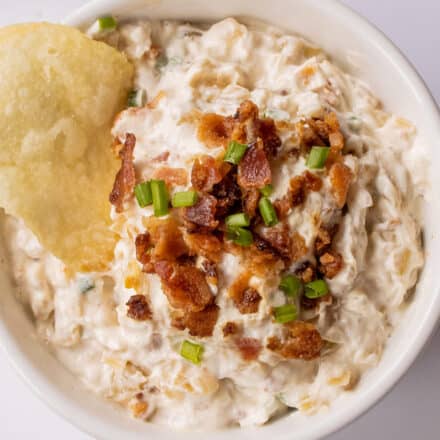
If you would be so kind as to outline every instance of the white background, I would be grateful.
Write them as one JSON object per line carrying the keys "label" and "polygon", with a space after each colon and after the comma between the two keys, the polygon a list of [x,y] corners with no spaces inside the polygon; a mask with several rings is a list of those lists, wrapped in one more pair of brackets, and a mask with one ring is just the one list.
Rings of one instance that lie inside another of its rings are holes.
{"label": "white background", "polygon": [[[340,432],[330,436],[328,440],[381,440],[398,438],[400,440],[440,440],[440,330],[406,376],[386,398],[366,415]],[[345,0],[346,3],[369,19],[394,41],[415,65],[427,83],[436,99],[440,103],[440,0]],[[46,408],[21,382],[8,364],[4,355],[0,351],[0,440],[35,438],[36,439],[91,440],[83,434]],[[50,20],[57,21],[88,0],[0,0],[0,25],[22,21]]]}

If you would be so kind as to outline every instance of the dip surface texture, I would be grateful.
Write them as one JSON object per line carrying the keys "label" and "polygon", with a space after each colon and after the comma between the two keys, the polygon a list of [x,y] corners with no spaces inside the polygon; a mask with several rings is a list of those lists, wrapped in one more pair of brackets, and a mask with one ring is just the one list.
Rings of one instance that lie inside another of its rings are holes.
{"label": "dip surface texture", "polygon": [[[110,270],[100,273],[67,273],[62,262],[44,250],[22,221],[8,217],[5,227],[20,299],[31,306],[38,332],[64,365],[91,390],[127,408],[134,417],[177,428],[204,429],[258,425],[294,408],[309,415],[327,409],[342,393],[354,390],[363,373],[378,363],[394,328],[399,324],[424,261],[418,205],[425,185],[423,154],[414,125],[385,111],[366,85],[336,67],[319,48],[302,39],[263,25],[244,25],[231,18],[207,27],[166,21],[126,23],[102,38],[125,53],[136,66],[135,89],[146,92],[146,103],[122,111],[114,123],[115,152],[124,160],[112,194],[112,231],[120,236]],[[142,208],[133,194],[134,183],[164,180],[170,199],[178,192],[196,191],[197,205],[170,209],[167,216],[155,217],[153,204]],[[252,244],[243,247],[247,235],[226,225],[229,214],[244,213],[250,218],[238,226],[252,234]],[[223,160],[231,141],[248,147],[238,166]],[[320,167],[311,167],[312,147],[325,148],[328,156]],[[260,199],[276,211],[277,225],[267,225]],[[299,288],[279,286],[288,274]],[[321,291],[316,281],[323,281],[329,292]]]}

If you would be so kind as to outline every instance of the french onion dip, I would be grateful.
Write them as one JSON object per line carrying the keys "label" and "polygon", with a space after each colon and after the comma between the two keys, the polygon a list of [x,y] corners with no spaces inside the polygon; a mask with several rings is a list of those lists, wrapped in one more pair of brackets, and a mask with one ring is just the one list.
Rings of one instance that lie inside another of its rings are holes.
{"label": "french onion dip", "polygon": [[118,115],[113,126],[114,152],[122,161],[108,200],[112,205],[112,230],[120,237],[109,270],[98,273],[70,273],[59,260],[45,250],[21,220],[8,217],[5,228],[20,299],[31,307],[39,335],[67,368],[90,390],[126,408],[136,418],[177,428],[206,429],[264,424],[276,415],[296,411],[312,414],[326,409],[344,392],[354,392],[364,372],[378,364],[392,330],[398,325],[424,262],[421,241],[421,222],[416,215],[423,187],[423,171],[416,129],[410,122],[386,112],[365,84],[341,70],[317,46],[268,26],[242,24],[230,18],[209,26],[167,21],[142,21],[118,25],[117,29],[92,35],[124,51],[136,67],[135,90],[130,94],[127,109]]}

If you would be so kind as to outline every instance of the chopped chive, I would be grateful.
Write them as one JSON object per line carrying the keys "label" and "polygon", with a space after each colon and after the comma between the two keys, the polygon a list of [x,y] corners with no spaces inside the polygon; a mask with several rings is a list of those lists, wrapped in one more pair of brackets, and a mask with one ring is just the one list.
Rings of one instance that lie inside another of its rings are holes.
{"label": "chopped chive", "polygon": [[224,157],[224,161],[236,165],[241,161],[248,147],[246,144],[242,144],[235,141],[231,141],[229,144],[228,148]]}
{"label": "chopped chive", "polygon": [[251,231],[241,227],[232,228],[228,229],[227,233],[227,237],[235,243],[239,245],[244,246],[246,247],[251,245],[253,242],[253,236],[251,232]]}
{"label": "chopped chive", "polygon": [[143,182],[135,186],[134,190],[135,196],[140,207],[142,208],[152,204],[153,200],[152,198],[151,183],[150,181],[146,182]]}
{"label": "chopped chive", "polygon": [[306,164],[308,168],[315,169],[319,169],[323,168],[327,159],[329,152],[329,148],[325,147],[313,146],[308,157]]}
{"label": "chopped chive", "polygon": [[145,105],[146,99],[146,94],[145,90],[141,89],[135,89],[130,92],[128,96],[127,102],[127,106],[130,107],[142,107]]}
{"label": "chopped chive", "polygon": [[201,363],[204,350],[204,346],[192,342],[187,340],[184,340],[181,347],[180,354],[182,357],[196,365],[198,365]]}
{"label": "chopped chive", "polygon": [[78,286],[81,293],[86,293],[91,290],[95,288],[95,284],[94,281],[88,278],[80,278],[78,281]]}
{"label": "chopped chive", "polygon": [[198,199],[198,195],[196,191],[185,191],[183,192],[178,192],[173,195],[172,200],[172,206],[176,208],[181,207],[188,207],[193,206],[197,203]]}
{"label": "chopped chive", "polygon": [[328,288],[327,283],[323,280],[316,280],[305,284],[305,291],[304,293],[307,298],[314,299],[319,298],[325,296],[328,292]]}
{"label": "chopped chive", "polygon": [[247,227],[250,225],[250,221],[249,216],[245,213],[236,213],[238,214],[234,214],[227,217],[226,218],[225,222],[228,228],[241,227]]}
{"label": "chopped chive", "polygon": [[285,305],[273,308],[273,311],[275,322],[282,324],[290,322],[295,320],[298,316],[298,312],[296,306],[293,304],[287,304]]}
{"label": "chopped chive", "polygon": [[273,186],[272,184],[268,184],[259,190],[264,197],[268,197],[272,194],[273,190]]}
{"label": "chopped chive", "polygon": [[289,296],[296,297],[298,294],[300,290],[301,286],[301,281],[295,276],[290,274],[283,277],[282,277],[280,282],[279,287],[285,294]]}
{"label": "chopped chive", "polygon": [[168,214],[168,208],[169,200],[168,193],[165,182],[162,180],[151,180],[151,184],[152,198],[154,210],[154,215],[157,217],[163,216]]}
{"label": "chopped chive", "polygon": [[106,32],[115,30],[117,26],[117,22],[115,18],[112,16],[106,16],[97,19],[98,29],[100,32],[104,31]]}
{"label": "chopped chive", "polygon": [[275,209],[272,204],[270,200],[266,197],[264,197],[260,199],[259,204],[259,210],[265,224],[270,227],[276,225],[278,222],[278,218]]}

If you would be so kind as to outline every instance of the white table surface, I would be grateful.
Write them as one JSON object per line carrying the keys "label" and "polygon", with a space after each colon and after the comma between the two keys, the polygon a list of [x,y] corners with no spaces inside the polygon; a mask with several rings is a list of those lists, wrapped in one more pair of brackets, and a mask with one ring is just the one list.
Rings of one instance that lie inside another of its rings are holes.
{"label": "white table surface", "polygon": [[[329,437],[328,440],[381,440],[397,438],[401,440],[440,440],[440,330],[404,378],[388,396],[367,414],[343,430]],[[345,0],[346,3],[372,21],[396,43],[415,65],[424,78],[439,103],[440,101],[440,72],[438,68],[440,51],[440,0]],[[53,413],[28,390],[8,364],[4,355],[0,351],[0,406],[1,410],[0,439],[37,439],[90,440],[89,436],[85,435]],[[56,21],[88,0],[0,0],[0,25],[23,21],[48,20]]]}

